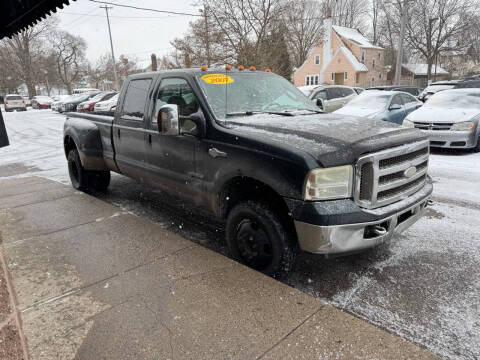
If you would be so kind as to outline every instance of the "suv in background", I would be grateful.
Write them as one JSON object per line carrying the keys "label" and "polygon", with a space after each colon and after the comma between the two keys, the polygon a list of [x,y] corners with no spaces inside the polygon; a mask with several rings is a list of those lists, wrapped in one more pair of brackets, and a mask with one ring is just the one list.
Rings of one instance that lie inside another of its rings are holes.
{"label": "suv in background", "polygon": [[20,111],[25,111],[27,110],[25,101],[22,96],[21,96],[17,94],[7,94],[4,99],[5,109],[6,112],[10,112],[15,110]]}
{"label": "suv in background", "polygon": [[313,90],[309,97],[315,104],[325,112],[332,112],[341,108],[347,103],[354,98],[358,96],[356,91],[352,88],[347,86],[335,85],[327,85],[325,86],[319,86]]}
{"label": "suv in background", "polygon": [[423,89],[415,86],[406,86],[393,85],[389,86],[377,86],[368,88],[367,90],[372,90],[393,91],[399,91],[406,92],[416,97],[417,97],[422,93]]}

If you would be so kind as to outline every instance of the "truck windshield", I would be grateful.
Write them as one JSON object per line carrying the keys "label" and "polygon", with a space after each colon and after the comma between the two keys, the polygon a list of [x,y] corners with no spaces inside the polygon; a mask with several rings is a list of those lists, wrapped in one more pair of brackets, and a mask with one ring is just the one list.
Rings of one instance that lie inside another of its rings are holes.
{"label": "truck windshield", "polygon": [[314,112],[321,112],[317,107],[287,80],[277,75],[271,73],[253,72],[230,72],[228,73],[207,73],[203,75],[199,75],[197,79],[206,97],[214,112],[217,119],[224,119],[230,116],[263,112],[286,113],[302,110],[308,110]]}

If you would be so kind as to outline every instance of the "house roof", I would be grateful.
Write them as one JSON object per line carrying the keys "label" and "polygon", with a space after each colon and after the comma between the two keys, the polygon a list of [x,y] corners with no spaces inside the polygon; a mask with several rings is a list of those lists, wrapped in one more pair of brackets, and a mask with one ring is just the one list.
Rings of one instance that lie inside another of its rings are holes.
{"label": "house roof", "polygon": [[361,47],[367,48],[384,49],[375,45],[374,45],[364,36],[356,29],[341,26],[333,25],[332,27],[335,32],[342,37],[350,40],[356,43]]}
{"label": "house roof", "polygon": [[[417,63],[419,64],[412,63],[408,63],[406,64],[402,64],[402,67],[406,69],[415,75],[427,75],[428,66],[427,64]],[[439,66],[432,65],[432,71],[431,69],[432,74],[436,73],[437,75],[440,74],[447,75],[450,73],[447,71]],[[436,67],[436,72],[435,70]]]}
{"label": "house roof", "polygon": [[365,64],[359,62],[357,59],[349,49],[344,46],[343,46],[339,48],[335,54],[332,59],[337,55],[337,53],[341,51],[345,56],[357,72],[365,72],[369,71]]}

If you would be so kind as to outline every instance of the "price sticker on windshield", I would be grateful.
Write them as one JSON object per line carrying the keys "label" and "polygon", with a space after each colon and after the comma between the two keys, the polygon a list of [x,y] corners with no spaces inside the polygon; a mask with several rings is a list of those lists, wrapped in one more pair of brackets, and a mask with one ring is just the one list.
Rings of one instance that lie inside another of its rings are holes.
{"label": "price sticker on windshield", "polygon": [[225,74],[206,74],[201,77],[202,80],[209,84],[220,85],[232,83],[234,82],[234,79],[229,76]]}

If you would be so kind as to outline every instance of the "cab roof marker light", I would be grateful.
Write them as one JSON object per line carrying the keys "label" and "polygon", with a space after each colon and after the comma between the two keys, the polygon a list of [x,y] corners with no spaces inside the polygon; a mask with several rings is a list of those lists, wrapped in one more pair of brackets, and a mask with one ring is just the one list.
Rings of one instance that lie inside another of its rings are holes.
{"label": "cab roof marker light", "polygon": [[242,65],[239,65],[238,68],[239,71],[242,71],[246,68]]}
{"label": "cab roof marker light", "polygon": [[270,68],[266,68],[265,71],[266,72],[271,72],[271,69]]}
{"label": "cab roof marker light", "polygon": [[256,69],[256,67],[254,66],[250,66],[249,70],[251,71],[255,71]]}
{"label": "cab roof marker light", "polygon": [[231,70],[232,68],[232,66],[228,64],[226,64],[225,67],[226,70]]}
{"label": "cab roof marker light", "polygon": [[203,65],[202,67],[201,65],[201,70],[204,71],[205,71],[209,68],[205,65]]}

